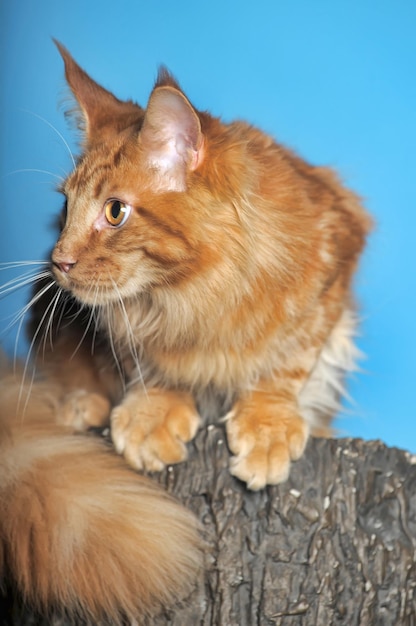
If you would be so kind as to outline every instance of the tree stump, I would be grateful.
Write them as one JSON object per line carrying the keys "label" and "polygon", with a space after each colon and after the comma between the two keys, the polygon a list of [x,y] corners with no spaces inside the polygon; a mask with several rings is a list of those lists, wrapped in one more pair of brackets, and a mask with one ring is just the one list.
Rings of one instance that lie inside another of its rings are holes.
{"label": "tree stump", "polygon": [[209,549],[205,581],[183,607],[154,623],[161,626],[234,626],[379,625],[392,626],[416,624],[416,458],[405,452],[389,448],[377,441],[311,439],[303,458],[292,465],[290,477],[286,483],[257,492],[250,492],[228,473],[229,454],[221,428],[210,426],[198,435],[190,460],[185,465],[169,468],[159,479],[188,506],[193,509],[204,525]]}
{"label": "tree stump", "polygon": [[[381,442],[346,439],[329,440],[311,439],[303,458],[292,465],[290,477],[285,484],[252,493],[228,473],[229,454],[222,427],[211,425],[200,431],[190,449],[189,460],[154,477],[193,511],[201,521],[207,545],[206,568],[192,595],[180,605],[151,622],[152,626],[320,626],[339,625],[416,626],[416,458],[403,451],[386,447]],[[7,625],[46,624],[65,625],[65,620],[36,620],[9,605]]]}

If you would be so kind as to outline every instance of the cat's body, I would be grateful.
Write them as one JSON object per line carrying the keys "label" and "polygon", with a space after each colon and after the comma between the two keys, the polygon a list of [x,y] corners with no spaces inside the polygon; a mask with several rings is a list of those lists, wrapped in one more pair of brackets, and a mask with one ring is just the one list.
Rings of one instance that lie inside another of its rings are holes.
{"label": "cat's body", "polygon": [[[62,48],[68,82],[79,105],[84,128],[85,152],[62,188],[68,202],[63,229],[52,255],[53,275],[58,287],[48,288],[38,302],[33,328],[44,357],[37,365],[60,390],[58,420],[77,430],[110,422],[115,447],[134,468],[156,470],[187,457],[185,444],[194,436],[203,415],[213,418],[225,411],[228,443],[233,454],[232,472],[254,489],[286,479],[291,459],[301,456],[310,432],[325,433],[338,402],[344,372],[354,367],[354,315],[350,289],[352,277],[371,222],[354,194],[344,188],[329,169],[312,167],[260,131],[244,123],[225,124],[206,113],[196,112],[169,74],[162,71],[145,110],[130,102],[121,102],[90,79]],[[71,304],[61,307],[63,290],[71,295]],[[53,337],[53,351],[41,338],[45,332]]]}

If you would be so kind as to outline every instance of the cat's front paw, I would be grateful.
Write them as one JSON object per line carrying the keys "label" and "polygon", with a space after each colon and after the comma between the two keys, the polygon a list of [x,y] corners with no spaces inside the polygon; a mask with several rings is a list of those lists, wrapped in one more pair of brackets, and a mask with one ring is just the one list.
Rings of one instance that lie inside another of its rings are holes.
{"label": "cat's front paw", "polygon": [[248,488],[252,490],[258,490],[269,484],[277,484],[286,480],[289,474],[290,462],[299,458],[305,449],[309,433],[309,427],[303,418],[285,407],[238,403],[225,418],[228,443],[231,450],[235,456],[230,460],[230,470],[233,475],[246,483]]}
{"label": "cat's front paw", "polygon": [[167,465],[177,463],[187,459],[186,443],[193,439],[200,425],[200,417],[192,399],[188,394],[160,389],[151,389],[147,391],[131,391],[120,405],[114,408],[111,414],[111,429],[113,442],[118,453],[123,454],[129,464],[137,470],[160,471]]}
{"label": "cat's front paw", "polygon": [[64,396],[58,411],[58,422],[72,428],[75,431],[85,431],[92,427],[102,427],[108,425],[110,412],[110,403],[108,399],[100,394],[87,391],[88,390],[79,389],[68,393]]}

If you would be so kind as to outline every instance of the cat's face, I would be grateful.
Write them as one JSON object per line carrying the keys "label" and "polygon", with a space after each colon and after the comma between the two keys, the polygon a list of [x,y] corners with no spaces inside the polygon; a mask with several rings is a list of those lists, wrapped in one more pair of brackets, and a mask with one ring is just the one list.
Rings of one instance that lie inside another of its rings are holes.
{"label": "cat's face", "polygon": [[66,183],[63,189],[67,199],[67,212],[65,226],[53,252],[54,271],[58,283],[86,304],[98,304],[122,297],[134,296],[147,288],[180,280],[187,271],[192,269],[198,257],[198,249],[191,237],[195,211],[189,211],[182,192],[161,188],[160,172],[148,165],[135,134],[114,142],[107,142],[90,150]]}
{"label": "cat's face", "polygon": [[201,220],[201,209],[188,192],[200,183],[194,173],[204,160],[204,141],[198,116],[181,91],[167,78],[168,84],[155,86],[146,111],[130,102],[121,102],[90,79],[62,48],[68,82],[79,104],[85,127],[85,153],[63,187],[67,202],[65,224],[52,255],[53,269],[57,282],[81,301],[88,304],[102,304],[122,298],[133,297],[147,289],[175,284],[193,274],[211,255]]}

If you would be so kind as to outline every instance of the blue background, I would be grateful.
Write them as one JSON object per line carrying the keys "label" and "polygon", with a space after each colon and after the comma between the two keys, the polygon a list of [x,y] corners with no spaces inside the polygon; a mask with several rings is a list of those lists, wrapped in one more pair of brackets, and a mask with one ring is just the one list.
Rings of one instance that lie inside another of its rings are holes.
{"label": "blue background", "polygon": [[[252,2],[217,0],[206,2],[162,0],[156,1],[0,0],[0,130],[1,134],[0,189],[1,197],[0,262],[44,258],[54,239],[51,223],[62,203],[54,188],[58,177],[69,171],[72,164],[63,142],[40,116],[55,127],[76,150],[75,134],[69,129],[57,104],[66,98],[62,62],[50,39],[56,36],[94,78],[121,98],[132,98],[145,105],[160,62],[171,69],[194,104],[228,120],[239,117],[255,123],[315,163],[336,167],[345,181],[361,195],[377,223],[355,284],[362,318],[360,346],[368,358],[361,364],[365,371],[350,380],[349,391],[354,401],[336,424],[342,434],[375,438],[416,452],[415,354],[416,184],[415,160],[416,132],[416,2],[412,0],[277,0]],[[7,319],[27,300],[27,293],[0,300],[0,327],[7,327]],[[13,352],[14,332],[0,337],[8,353]],[[10,272],[2,271],[0,283],[11,278]]]}

